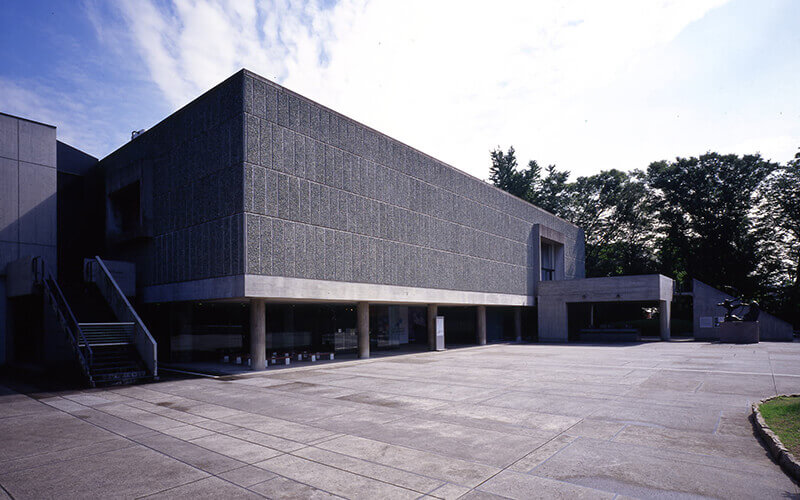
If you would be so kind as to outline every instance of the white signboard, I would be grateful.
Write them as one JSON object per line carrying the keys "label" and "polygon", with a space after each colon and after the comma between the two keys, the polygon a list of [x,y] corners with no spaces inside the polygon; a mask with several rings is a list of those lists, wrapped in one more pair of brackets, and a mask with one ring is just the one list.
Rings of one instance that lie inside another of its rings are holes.
{"label": "white signboard", "polygon": [[444,316],[436,316],[436,350],[441,351],[445,349],[444,328]]}

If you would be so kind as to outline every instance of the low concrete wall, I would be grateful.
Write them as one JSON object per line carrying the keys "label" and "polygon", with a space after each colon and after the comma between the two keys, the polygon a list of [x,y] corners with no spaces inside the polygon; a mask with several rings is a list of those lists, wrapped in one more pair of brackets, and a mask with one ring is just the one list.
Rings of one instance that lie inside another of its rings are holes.
{"label": "low concrete wall", "polygon": [[772,315],[762,311],[759,317],[760,336],[761,340],[780,341],[793,341],[793,329],[791,324]]}
{"label": "low concrete wall", "polygon": [[[734,297],[695,279],[692,283],[693,303],[693,322],[694,336],[696,340],[716,341],[720,339],[720,328],[717,324],[725,314],[725,310],[717,305],[726,299],[733,299]],[[793,330],[791,324],[761,310],[759,321],[760,340],[771,341],[793,341]]]}

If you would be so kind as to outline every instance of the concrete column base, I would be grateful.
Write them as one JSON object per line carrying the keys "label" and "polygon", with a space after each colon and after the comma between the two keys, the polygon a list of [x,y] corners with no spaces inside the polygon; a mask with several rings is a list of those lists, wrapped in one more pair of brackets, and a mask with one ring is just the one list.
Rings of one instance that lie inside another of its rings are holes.
{"label": "concrete column base", "polygon": [[482,305],[478,305],[476,311],[477,337],[476,341],[478,345],[486,345],[487,341],[486,324],[486,306]]}
{"label": "concrete column base", "polygon": [[257,371],[265,369],[266,355],[266,324],[265,303],[265,299],[251,299],[250,304],[250,345],[251,369]]}

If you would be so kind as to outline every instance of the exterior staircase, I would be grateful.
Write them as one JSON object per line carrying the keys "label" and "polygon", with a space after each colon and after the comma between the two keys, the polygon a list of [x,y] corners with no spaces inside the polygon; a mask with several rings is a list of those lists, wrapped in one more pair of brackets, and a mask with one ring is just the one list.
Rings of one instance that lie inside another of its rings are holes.
{"label": "exterior staircase", "polygon": [[133,333],[135,325],[133,322],[117,322],[113,323],[79,323],[86,343],[92,348],[93,358],[90,368],[92,379],[96,385],[111,385],[135,383],[149,379],[148,373],[133,343]]}
{"label": "exterior staircase", "polygon": [[90,386],[128,384],[157,378],[156,343],[100,258],[96,257],[89,261],[86,271],[86,286],[80,296],[75,295],[74,303],[85,319],[101,318],[101,322],[78,322],[68,300],[53,275],[38,257],[33,267],[37,282],[41,284],[45,300],[55,314],[61,329],[69,340],[82,371]]}

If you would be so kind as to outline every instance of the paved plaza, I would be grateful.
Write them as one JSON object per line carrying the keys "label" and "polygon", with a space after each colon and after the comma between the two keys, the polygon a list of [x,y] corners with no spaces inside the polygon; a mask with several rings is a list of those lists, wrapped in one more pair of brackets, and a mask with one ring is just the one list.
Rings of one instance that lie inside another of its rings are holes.
{"label": "paved plaza", "polygon": [[341,497],[354,498],[525,498],[548,497],[581,498],[799,498],[800,490],[769,457],[754,436],[749,418],[749,402],[778,393],[800,392],[800,343],[765,343],[741,346],[688,342],[627,345],[497,345],[312,366],[220,379],[201,378],[164,381],[147,385],[79,391],[22,394],[0,387],[0,497],[31,498],[235,497],[304,498]]}

